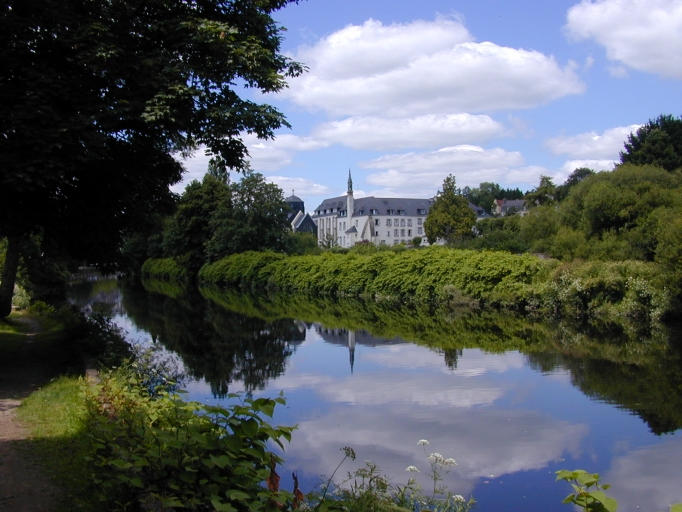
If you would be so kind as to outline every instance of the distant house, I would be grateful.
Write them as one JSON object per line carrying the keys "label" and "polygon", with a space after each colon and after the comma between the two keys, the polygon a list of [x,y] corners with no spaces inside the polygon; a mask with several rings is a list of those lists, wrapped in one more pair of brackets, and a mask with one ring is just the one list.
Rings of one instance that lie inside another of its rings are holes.
{"label": "distant house", "polygon": [[292,232],[306,232],[315,235],[317,234],[317,227],[310,215],[305,213],[305,208],[303,200],[293,194],[284,200],[289,205],[289,210],[287,219],[291,226]]}
{"label": "distant house", "polygon": [[346,195],[324,200],[314,211],[312,217],[317,226],[318,240],[321,244],[330,241],[339,247],[351,247],[360,242],[370,242],[376,245],[396,245],[410,242],[416,237],[422,237],[422,244],[426,244],[424,222],[433,203],[433,199],[395,198],[387,198],[367,197],[355,199],[353,195],[352,180],[349,170],[348,179],[348,187]]}
{"label": "distant house", "polygon": [[495,199],[493,203],[493,213],[498,216],[504,216],[517,214],[524,215],[527,211],[524,200],[520,199]]}

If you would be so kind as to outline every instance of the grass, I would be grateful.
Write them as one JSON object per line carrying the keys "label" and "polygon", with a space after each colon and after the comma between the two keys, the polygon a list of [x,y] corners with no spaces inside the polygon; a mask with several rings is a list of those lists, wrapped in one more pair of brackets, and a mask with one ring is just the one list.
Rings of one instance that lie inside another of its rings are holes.
{"label": "grass", "polygon": [[83,461],[88,445],[84,434],[87,415],[86,398],[87,382],[81,377],[71,377],[63,376],[57,378],[25,399],[18,410],[18,417],[28,428],[31,434],[31,440],[26,444],[31,453],[38,455],[47,474],[63,491],[63,511],[72,509],[88,477]]}

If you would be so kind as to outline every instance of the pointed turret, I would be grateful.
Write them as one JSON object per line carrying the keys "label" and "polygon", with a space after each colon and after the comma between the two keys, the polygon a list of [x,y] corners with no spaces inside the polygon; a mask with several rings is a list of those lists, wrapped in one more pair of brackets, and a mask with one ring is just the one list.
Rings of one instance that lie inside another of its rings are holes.
{"label": "pointed turret", "polygon": [[348,175],[348,180],[347,199],[346,197],[347,205],[347,218],[350,220],[353,215],[354,209],[354,199],[353,194],[352,179],[350,170],[349,168]]}

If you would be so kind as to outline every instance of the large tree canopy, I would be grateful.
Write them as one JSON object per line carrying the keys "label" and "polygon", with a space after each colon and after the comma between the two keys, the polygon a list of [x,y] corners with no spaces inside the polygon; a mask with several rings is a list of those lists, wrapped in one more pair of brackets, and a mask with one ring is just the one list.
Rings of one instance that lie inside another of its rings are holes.
{"label": "large tree canopy", "polygon": [[439,192],[429,212],[424,225],[425,233],[430,244],[436,243],[437,239],[442,239],[449,243],[471,235],[473,227],[476,221],[476,215],[469,206],[466,198],[460,192],[456,186],[456,179],[451,173],[444,180],[442,188]]}
{"label": "large tree canopy", "polygon": [[182,167],[172,156],[177,152],[188,153],[203,145],[216,157],[220,167],[243,169],[247,152],[239,136],[246,131],[266,138],[287,122],[277,109],[239,97],[242,86],[270,93],[284,88],[286,77],[300,74],[302,66],[279,53],[281,29],[270,16],[274,10],[296,0],[5,0],[0,13],[0,119],[0,236],[8,237],[8,253],[0,290],[0,316],[7,315],[14,281],[12,271],[22,237],[37,232],[66,255],[100,263],[114,258],[122,235],[172,198],[167,187],[180,179]]}
{"label": "large tree canopy", "polygon": [[625,145],[625,151],[620,153],[621,163],[629,163],[639,165],[654,165],[670,171],[682,168],[682,118],[676,118],[671,115],[660,115],[657,119],[649,121],[634,133],[629,135]]}

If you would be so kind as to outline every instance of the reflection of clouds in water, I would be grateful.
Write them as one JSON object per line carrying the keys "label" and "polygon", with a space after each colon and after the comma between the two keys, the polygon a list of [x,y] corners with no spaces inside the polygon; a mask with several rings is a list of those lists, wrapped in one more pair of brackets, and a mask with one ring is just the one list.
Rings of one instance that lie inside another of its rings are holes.
{"label": "reflection of clouds in water", "polygon": [[306,374],[295,376],[283,376],[272,383],[271,388],[287,391],[304,388],[313,389],[327,401],[337,403],[341,402],[362,405],[378,405],[397,403],[427,406],[446,405],[452,407],[468,407],[491,404],[503,395],[503,390],[497,387],[482,385],[477,386],[468,381],[466,386],[458,384],[457,379],[445,374],[397,374],[382,374],[380,379],[376,375],[354,376],[335,379],[325,376]]}
{"label": "reflection of clouds in water", "polygon": [[501,354],[489,354],[477,349],[466,349],[458,358],[456,370],[449,370],[443,363],[443,352],[428,350],[423,347],[411,344],[405,344],[381,348],[362,355],[362,359],[380,364],[388,368],[429,368],[447,373],[454,373],[460,376],[478,376],[489,372],[502,373],[509,370],[522,368],[526,365],[525,356],[517,352],[508,352]]}
{"label": "reflection of clouds in water", "polygon": [[619,511],[641,510],[658,511],[667,511],[672,503],[682,503],[682,436],[678,436],[657,445],[634,450],[625,455],[614,458],[610,470],[603,477],[603,481],[613,485],[608,493],[614,497],[619,503]]}
{"label": "reflection of clouds in water", "polygon": [[[422,485],[426,487],[426,454],[436,451],[447,457],[454,457],[458,463],[448,476],[448,485],[454,492],[469,493],[479,477],[496,476],[545,467],[549,462],[560,458],[564,452],[577,453],[582,439],[587,433],[587,427],[556,420],[533,412],[513,410],[507,411],[484,409],[469,410],[434,407],[415,410],[405,406],[383,407],[366,407],[355,406],[348,408],[340,407],[322,417],[299,423],[286,457],[292,467],[296,466],[312,474],[329,474],[340,460],[339,448],[348,444],[356,450],[359,461],[372,460],[395,482],[406,482],[409,476],[404,469],[409,465],[415,465],[422,471],[417,475]],[[419,438],[428,439],[431,443],[426,452],[416,444]]]}

